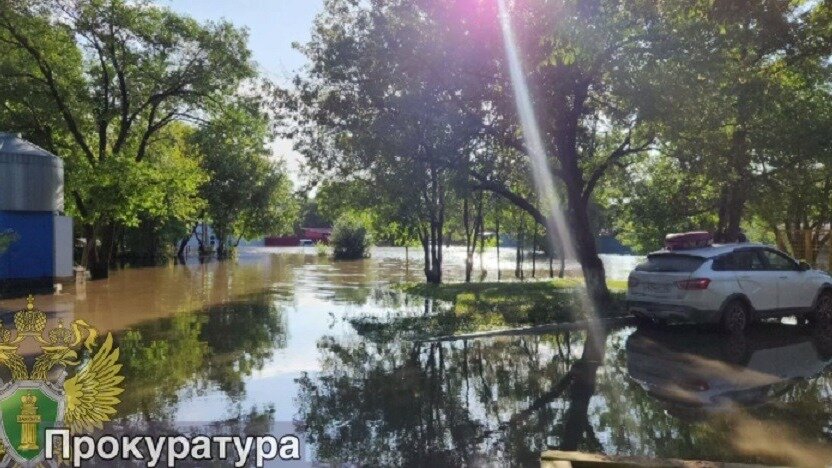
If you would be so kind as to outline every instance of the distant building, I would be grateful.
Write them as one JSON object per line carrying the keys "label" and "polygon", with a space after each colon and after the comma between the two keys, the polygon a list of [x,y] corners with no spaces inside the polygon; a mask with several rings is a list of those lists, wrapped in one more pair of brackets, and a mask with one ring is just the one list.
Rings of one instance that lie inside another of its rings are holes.
{"label": "distant building", "polygon": [[[195,232],[190,235],[184,252],[184,256],[197,255],[199,251],[199,243],[202,242],[208,252],[212,252],[216,250],[217,246],[217,239],[213,229],[208,223],[198,223]],[[242,239],[237,247],[260,246],[264,245],[263,239],[248,240]],[[231,239],[227,239],[228,244],[236,242],[236,238]]]}
{"label": "distant building", "polygon": [[0,293],[27,294],[34,288],[51,288],[56,278],[72,277],[73,272],[73,238],[72,219],[64,215],[64,172],[63,161],[58,157],[12,133],[0,133],[0,232],[12,241],[0,256]]}
{"label": "distant building", "polygon": [[265,238],[265,246],[297,246],[301,245],[302,241],[311,241],[311,243],[318,243],[329,244],[332,232],[332,228],[302,228],[295,235],[289,236],[271,236]]}

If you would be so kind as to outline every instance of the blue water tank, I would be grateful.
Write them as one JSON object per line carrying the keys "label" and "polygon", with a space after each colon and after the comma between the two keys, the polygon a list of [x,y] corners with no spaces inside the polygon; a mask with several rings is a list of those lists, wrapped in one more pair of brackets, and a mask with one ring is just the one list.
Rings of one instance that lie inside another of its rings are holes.
{"label": "blue water tank", "polygon": [[0,254],[0,280],[33,279],[51,279],[57,277],[67,277],[72,275],[72,228],[71,219],[63,216],[64,204],[64,171],[63,162],[60,158],[12,133],[0,133],[0,233],[13,240],[6,250]]}

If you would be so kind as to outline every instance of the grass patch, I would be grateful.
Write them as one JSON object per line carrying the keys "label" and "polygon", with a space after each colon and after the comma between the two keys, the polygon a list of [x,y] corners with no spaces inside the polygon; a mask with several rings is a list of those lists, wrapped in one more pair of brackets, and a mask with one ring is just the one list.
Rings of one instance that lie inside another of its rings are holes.
{"label": "grass patch", "polygon": [[[424,297],[444,303],[434,308],[435,312],[427,315],[398,317],[388,320],[381,320],[376,317],[360,317],[350,321],[361,335],[372,335],[378,340],[387,341],[403,334],[412,339],[442,335],[576,321],[586,319],[586,311],[581,296],[582,280],[570,278],[545,281],[521,282],[454,283],[441,285],[407,284],[399,286],[407,294]],[[613,303],[598,313],[602,318],[624,315],[623,300],[627,282],[611,280],[608,284],[613,294]]]}
{"label": "grass patch", "polygon": [[[517,282],[452,283],[436,285],[424,283],[415,283],[405,284],[400,286],[406,293],[434,298],[447,301],[454,301],[461,294],[472,294],[487,299],[498,300],[502,298],[515,298],[522,297],[527,302],[550,299],[555,294],[560,294],[566,291],[577,293],[579,288],[583,288],[584,283],[582,279],[576,278],[559,278],[545,281]],[[607,280],[607,284],[614,297],[626,291],[627,284],[626,280]]]}

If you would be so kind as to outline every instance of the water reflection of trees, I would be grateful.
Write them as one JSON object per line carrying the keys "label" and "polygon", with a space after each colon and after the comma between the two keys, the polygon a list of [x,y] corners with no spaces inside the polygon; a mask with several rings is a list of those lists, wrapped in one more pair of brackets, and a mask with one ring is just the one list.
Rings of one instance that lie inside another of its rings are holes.
{"label": "water reflection of trees", "polygon": [[147,421],[172,419],[180,398],[200,394],[208,390],[218,389],[227,395],[232,403],[239,402],[245,394],[244,379],[263,367],[275,350],[286,346],[286,325],[284,313],[265,297],[253,297],[248,300],[213,306],[197,314],[177,314],[170,317],[142,324],[122,334],[119,339],[126,388],[118,412],[129,419],[139,418]]}
{"label": "water reflection of trees", "polygon": [[797,462],[763,456],[752,449],[743,449],[739,444],[765,443],[759,440],[738,440],[738,417],[765,428],[774,437],[788,427],[797,442],[829,442],[832,432],[832,408],[827,404],[832,393],[832,381],[826,373],[808,380],[782,382],[767,388],[765,402],[751,406],[733,406],[692,416],[651,395],[628,377],[625,343],[632,329],[611,332],[600,349],[583,332],[441,343],[408,343],[394,340],[379,342],[325,338],[320,343],[322,372],[299,378],[298,419],[304,423],[306,436],[320,460],[353,462],[372,465],[442,464],[453,465],[499,461],[521,464],[537,464],[542,450],[553,448],[613,454],[755,462]]}
{"label": "water reflection of trees", "polygon": [[443,343],[361,342],[341,343],[331,338],[320,341],[324,371],[317,377],[306,375],[299,379],[299,419],[305,424],[308,441],[315,446],[320,459],[331,461],[351,461],[374,465],[429,464],[454,464],[489,461],[495,458],[524,463],[536,463],[542,450],[560,433],[570,433],[570,428],[557,428],[562,424],[573,424],[586,429],[586,412],[579,414],[584,398],[592,395],[582,380],[594,371],[583,334],[534,336],[503,340]]}

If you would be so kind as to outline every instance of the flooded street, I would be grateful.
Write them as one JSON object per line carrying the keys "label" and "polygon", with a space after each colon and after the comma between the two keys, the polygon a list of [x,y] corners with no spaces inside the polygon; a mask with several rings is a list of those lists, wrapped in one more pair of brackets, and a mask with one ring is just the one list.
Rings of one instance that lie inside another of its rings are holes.
{"label": "flooded street", "polygon": [[[574,332],[438,342],[401,340],[393,333],[358,333],[350,320],[360,317],[420,316],[443,308],[389,286],[394,283],[423,280],[416,249],[406,262],[403,249],[376,249],[371,260],[338,263],[315,255],[314,250],[248,248],[234,261],[119,270],[109,280],[90,282],[81,290],[36,298],[40,309],[84,320],[116,335],[127,381],[118,415],[125,421],[197,422],[264,421],[271,426],[293,424],[307,445],[304,461],[351,462],[367,465],[434,464],[438,466],[487,463],[536,464],[545,448],[674,458],[814,464],[831,458],[832,410],[829,364],[832,360],[832,334],[784,324],[762,324],[740,339],[696,329],[649,330],[626,327],[608,332],[603,350],[588,349],[586,333]],[[609,271],[628,271],[637,258],[607,258]],[[24,299],[0,301],[0,310],[20,309]],[[460,279],[462,261],[449,270],[449,282]],[[766,443],[776,437],[779,442],[776,452]]]}

